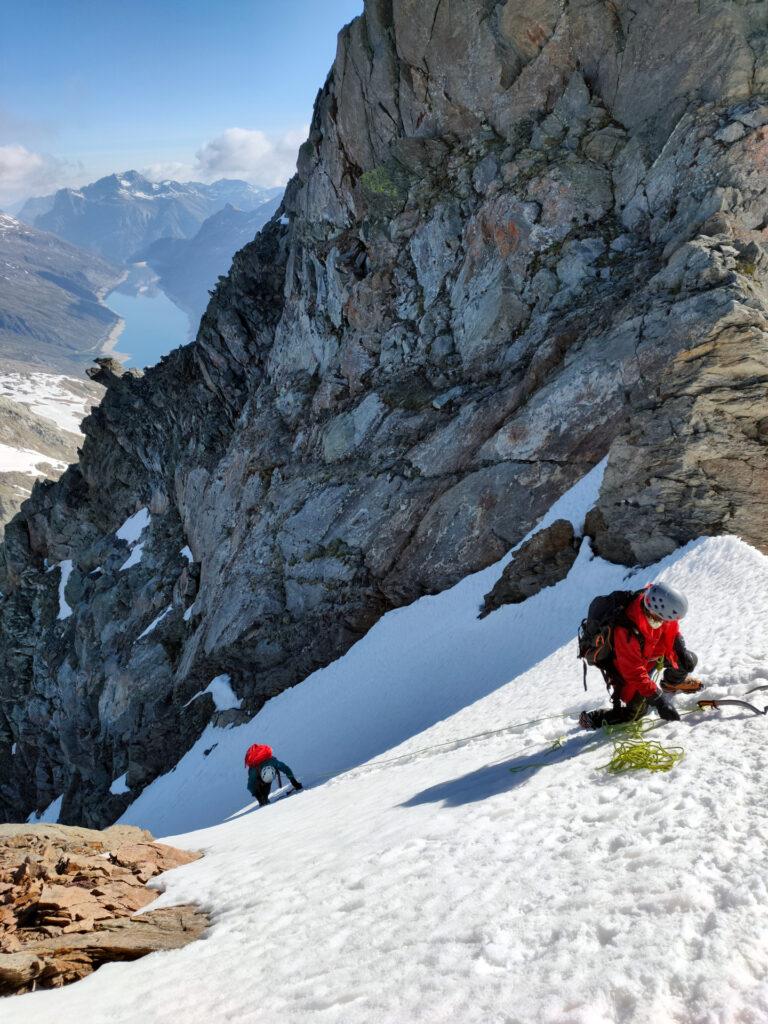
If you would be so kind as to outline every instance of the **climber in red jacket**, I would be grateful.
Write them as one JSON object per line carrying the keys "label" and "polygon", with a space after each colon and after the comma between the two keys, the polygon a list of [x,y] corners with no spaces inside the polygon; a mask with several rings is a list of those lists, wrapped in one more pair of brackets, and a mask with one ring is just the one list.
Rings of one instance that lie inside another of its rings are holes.
{"label": "climber in red jacket", "polygon": [[289,766],[275,757],[270,746],[263,744],[252,744],[247,750],[245,756],[245,765],[248,770],[248,779],[247,784],[249,792],[257,799],[260,806],[267,805],[272,784],[275,779],[281,784],[281,773],[286,775],[294,791],[301,791],[304,786],[297,780]]}
{"label": "climber in red jacket", "polygon": [[[680,631],[679,620],[687,613],[688,603],[683,595],[665,584],[652,584],[637,595],[626,607],[624,621],[618,620],[613,631],[613,657],[606,670],[610,678],[614,697],[614,708],[581,713],[579,724],[586,729],[598,729],[604,724],[616,724],[642,717],[652,706],[664,720],[678,721],[680,716],[666,695],[678,692],[696,692],[702,688],[702,682],[689,675],[698,662],[696,655],[687,650]],[[659,667],[665,667],[660,686],[653,680],[651,673]]]}

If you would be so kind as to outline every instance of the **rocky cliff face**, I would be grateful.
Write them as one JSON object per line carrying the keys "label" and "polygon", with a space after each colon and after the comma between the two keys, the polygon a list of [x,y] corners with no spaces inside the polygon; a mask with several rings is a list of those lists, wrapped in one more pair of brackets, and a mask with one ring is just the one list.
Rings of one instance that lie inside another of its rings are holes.
{"label": "rocky cliff face", "polygon": [[[17,819],[63,795],[62,821],[99,825],[113,820],[152,778],[171,767],[213,714],[242,715],[347,649],[386,609],[444,587],[497,559],[523,536],[560,493],[608,453],[605,487],[588,525],[598,551],[613,559],[646,563],[698,534],[730,531],[766,550],[766,267],[763,247],[768,229],[766,3],[563,0],[367,0],[365,14],[341,34],[336,64],[317,100],[311,131],[279,215],[238,255],[207,310],[196,343],[171,355],[144,376],[105,365],[99,375],[108,395],[87,422],[81,462],[54,485],[41,485],[6,531],[0,696],[0,817]],[[243,712],[216,712],[209,696],[187,701],[221,672],[229,674]]]}

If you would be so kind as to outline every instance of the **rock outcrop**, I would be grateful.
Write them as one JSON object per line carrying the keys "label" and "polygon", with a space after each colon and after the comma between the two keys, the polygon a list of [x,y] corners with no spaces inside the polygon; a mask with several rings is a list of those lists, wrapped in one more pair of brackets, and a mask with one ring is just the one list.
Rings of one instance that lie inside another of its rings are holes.
{"label": "rock outcrop", "polygon": [[478,617],[482,618],[503,605],[520,603],[535,595],[542,589],[555,584],[565,578],[576,560],[580,540],[576,538],[573,526],[570,521],[559,519],[547,527],[535,533],[515,554],[492,589],[485,597]]}
{"label": "rock outcrop", "polygon": [[56,825],[0,825],[0,996],[60,986],[84,977],[106,962],[134,960],[150,952],[181,947],[201,935],[208,923],[206,915],[191,905],[134,914],[157,899],[158,893],[146,888],[146,882],[159,873],[194,861],[200,856],[154,842],[148,831],[121,825],[102,832]]}
{"label": "rock outcrop", "polygon": [[[208,306],[195,344],[172,354],[143,376],[106,374],[107,398],[86,422],[82,460],[55,485],[40,485],[6,532],[0,613],[0,653],[8,670],[0,685],[0,816],[20,818],[62,796],[62,820],[99,825],[111,821],[194,741],[216,709],[209,694],[188,703],[217,674],[227,673],[245,714],[345,651],[385,610],[447,586],[498,559],[524,536],[555,499],[607,453],[609,462],[594,529],[596,550],[615,560],[649,562],[699,533],[735,532],[765,550],[766,267],[768,123],[765,3],[563,0],[367,0],[364,14],[341,33],[334,69],[319,94],[309,135],[278,216],[235,259]],[[112,780],[127,773],[126,793],[110,793]]]}

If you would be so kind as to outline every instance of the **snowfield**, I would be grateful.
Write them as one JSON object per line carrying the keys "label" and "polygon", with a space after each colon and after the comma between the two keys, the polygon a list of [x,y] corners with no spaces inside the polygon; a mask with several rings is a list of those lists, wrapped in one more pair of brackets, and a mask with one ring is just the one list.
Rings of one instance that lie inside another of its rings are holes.
{"label": "snowfield", "polygon": [[[696,541],[656,566],[633,574],[592,557],[586,543],[567,579],[524,603],[477,620],[478,604],[500,573],[500,565],[468,578],[451,590],[386,615],[346,656],[271,702],[247,726],[208,729],[175,769],[139,795],[122,820],[147,826],[179,846],[204,849],[205,859],[161,876],[161,906],[196,900],[212,914],[207,938],[178,951],[151,955],[133,964],[111,964],[72,987],[6,999],[3,1024],[123,1024],[219,1024],[707,1024],[764,1024],[768,1019],[768,917],[765,913],[768,823],[764,786],[768,719],[737,710],[697,712],[654,732],[654,739],[686,748],[683,762],[669,774],[610,776],[602,769],[613,749],[608,737],[578,731],[578,711],[605,703],[605,688],[594,669],[585,695],[573,638],[591,596],[663,576],[687,593],[692,608],[683,628],[710,696],[739,693],[768,681],[768,559],[732,537]],[[249,801],[241,758],[250,742],[267,742],[310,789],[261,810]],[[565,515],[579,525],[599,486],[600,468],[559,501],[545,521]],[[763,707],[768,691],[748,698]]]}
{"label": "snowfield", "polygon": [[0,442],[0,473],[18,473],[35,477],[42,475],[45,469],[62,472],[67,468],[65,463],[52,457],[36,451],[24,448],[17,448]]}
{"label": "snowfield", "polygon": [[20,404],[28,406],[33,413],[51,421],[64,430],[80,436],[81,421],[87,416],[94,399],[83,388],[83,382],[66,376],[41,372],[22,373],[18,372],[0,372],[0,395]]}
{"label": "snowfield", "polygon": [[[75,459],[76,439],[81,437],[80,424],[96,401],[93,385],[66,376],[41,372],[0,372],[0,396],[28,409],[37,418],[37,425],[43,432],[55,453],[66,455],[71,450],[71,457]],[[35,479],[59,477],[67,468],[68,462],[32,448],[0,443],[0,478],[5,474],[18,474],[30,478],[27,487],[16,479],[6,483],[6,489],[18,505],[30,492]],[[64,437],[57,431],[67,431],[74,436],[68,438]],[[17,440],[21,435],[9,436],[8,440]],[[0,217],[0,234],[3,225]],[[11,513],[6,508],[7,519]],[[52,431],[53,424],[59,430]]]}

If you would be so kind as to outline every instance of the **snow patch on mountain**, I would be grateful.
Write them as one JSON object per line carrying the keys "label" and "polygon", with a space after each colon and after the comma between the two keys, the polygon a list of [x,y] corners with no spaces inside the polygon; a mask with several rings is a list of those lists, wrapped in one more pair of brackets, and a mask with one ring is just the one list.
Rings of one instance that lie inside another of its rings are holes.
{"label": "snow patch on mountain", "polygon": [[10,231],[17,231],[22,230],[22,226],[19,221],[7,214],[0,212],[0,234]]}
{"label": "snow patch on mountain", "polygon": [[63,799],[63,794],[58,797],[39,815],[33,812],[28,816],[27,823],[34,824],[42,824],[40,823],[52,824],[57,823],[60,815]]}
{"label": "snow patch on mountain", "polygon": [[113,781],[110,787],[110,793],[114,795],[122,795],[131,791],[127,784],[127,773],[125,773]]}
{"label": "snow patch on mountain", "polygon": [[242,705],[242,700],[238,699],[232,689],[230,676],[225,673],[212,679],[208,686],[194,695],[184,706],[188,707],[194,701],[205,694],[211,694],[214,704],[217,711],[223,711],[240,709]]}
{"label": "snow patch on mountain", "polygon": [[42,475],[45,468],[62,472],[66,467],[66,463],[36,451],[25,448],[17,448],[0,442],[0,473],[18,473],[36,477]]}
{"label": "snow patch on mountain", "polygon": [[64,430],[79,435],[81,423],[93,404],[93,395],[84,392],[83,382],[61,375],[38,373],[0,372],[0,395],[28,407],[37,415],[51,421]]}
{"label": "snow patch on mountain", "polygon": [[72,607],[67,603],[65,595],[67,585],[73,568],[73,564],[72,560],[63,560],[59,567],[60,571],[60,576],[58,592],[59,602],[58,620],[64,620],[72,615]]}
{"label": "snow patch on mountain", "polygon": [[151,517],[148,509],[142,508],[127,519],[116,532],[116,538],[126,541],[130,549],[130,555],[120,567],[120,571],[125,571],[140,563],[143,553],[144,544],[139,542],[144,530],[149,526]]}
{"label": "snow patch on mountain", "polygon": [[[152,633],[157,626],[173,609],[173,605],[169,605],[166,609],[157,616],[142,632],[137,639],[140,640]],[[122,567],[125,568],[126,564]]]}
{"label": "snow patch on mountain", "polygon": [[150,523],[150,514],[147,508],[141,508],[135,513],[128,517],[115,533],[117,538],[125,541],[130,545],[136,543]]}

